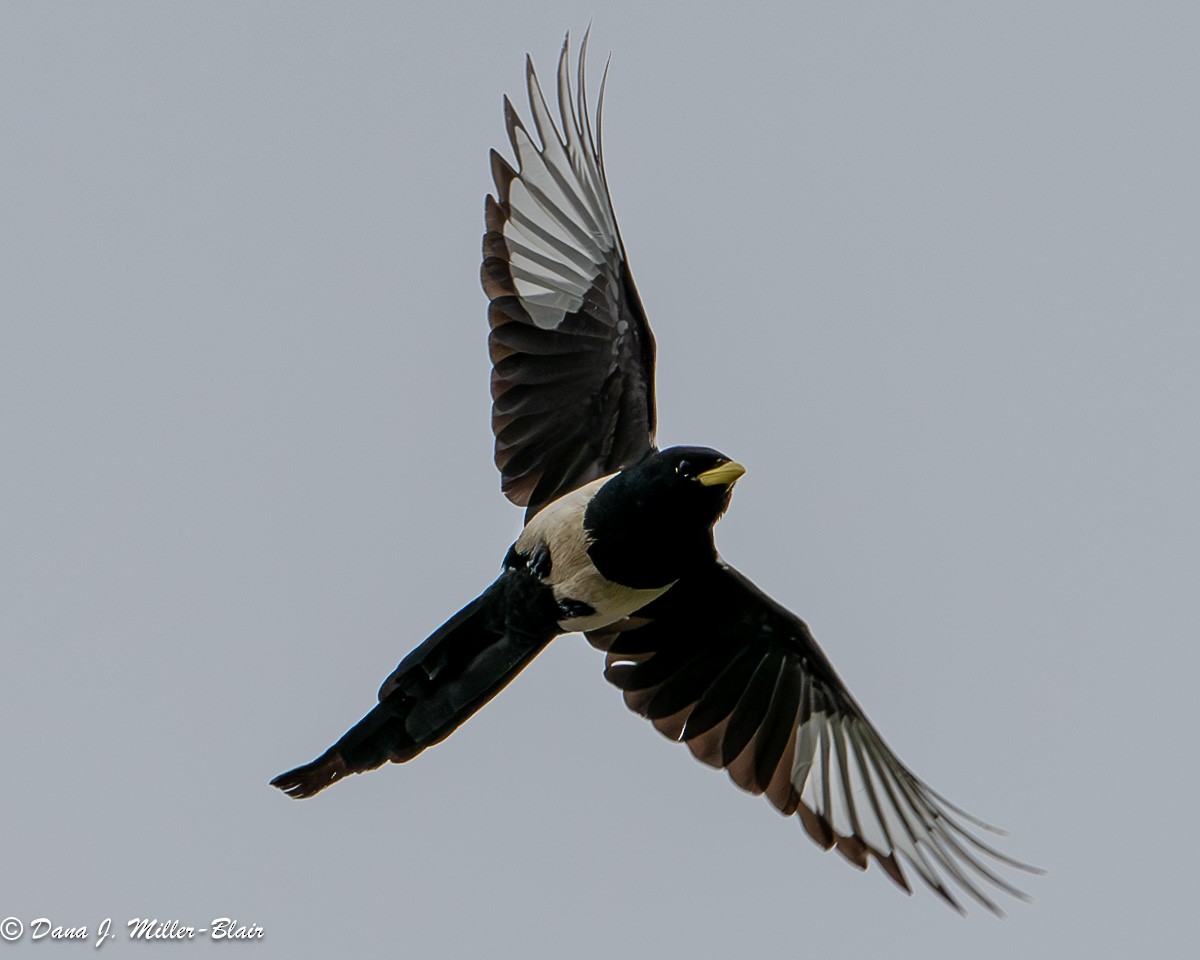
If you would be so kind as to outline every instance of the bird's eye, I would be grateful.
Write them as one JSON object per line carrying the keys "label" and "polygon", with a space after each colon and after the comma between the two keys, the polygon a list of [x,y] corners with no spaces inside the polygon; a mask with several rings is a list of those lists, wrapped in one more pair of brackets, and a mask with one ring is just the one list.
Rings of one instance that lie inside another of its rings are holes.
{"label": "bird's eye", "polygon": [[689,478],[692,476],[690,462],[686,460],[681,460],[677,466],[676,471],[682,476]]}

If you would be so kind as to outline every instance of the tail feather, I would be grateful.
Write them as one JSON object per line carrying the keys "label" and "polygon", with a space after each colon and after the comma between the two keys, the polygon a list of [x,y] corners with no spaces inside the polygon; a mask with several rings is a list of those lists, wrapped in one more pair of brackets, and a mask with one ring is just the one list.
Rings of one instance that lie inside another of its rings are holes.
{"label": "tail feather", "polygon": [[411,744],[414,748],[405,756],[404,744],[411,739],[405,734],[403,718],[383,703],[373,709],[332,747],[315,760],[275,777],[270,783],[296,799],[308,798],[348,775],[373,770],[390,760],[401,762],[420,752],[421,747]]}
{"label": "tail feather", "polygon": [[379,691],[379,704],[316,760],[275,777],[270,783],[297,800],[310,797],[346,776],[374,769],[387,762],[404,762],[447,737],[509,683],[557,633],[557,608],[549,589],[532,578],[507,572],[477,599],[461,610],[403,660]]}

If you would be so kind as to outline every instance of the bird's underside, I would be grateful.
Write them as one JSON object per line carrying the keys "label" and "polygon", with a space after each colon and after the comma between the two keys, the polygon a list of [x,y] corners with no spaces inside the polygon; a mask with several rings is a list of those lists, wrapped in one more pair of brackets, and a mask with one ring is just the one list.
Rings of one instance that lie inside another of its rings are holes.
{"label": "bird's underside", "polygon": [[711,533],[743,468],[715,451],[700,447],[657,449],[655,442],[654,341],[632,278],[610,198],[601,151],[599,100],[594,137],[584,91],[585,35],[573,90],[566,42],[558,61],[556,108],[548,106],[530,61],[526,70],[532,132],[505,99],[505,120],[517,166],[491,152],[496,194],[486,199],[482,278],[489,306],[495,458],[506,497],[526,509],[526,528],[510,549],[497,580],[404,659],[380,690],[378,705],[322,756],[271,781],[293,797],[309,797],[347,775],[407,760],[451,734],[561,633],[580,631],[606,655],[605,678],[621,690],[627,705],[706,764],[725,769],[733,782],[799,821],[813,840],[864,870],[872,860],[907,892],[906,867],[959,911],[956,887],[999,915],[988,887],[1025,899],[995,866],[1034,870],[983,842],[975,831],[991,828],[948,802],[902,764],[857,704],[802,621],[717,557]]}

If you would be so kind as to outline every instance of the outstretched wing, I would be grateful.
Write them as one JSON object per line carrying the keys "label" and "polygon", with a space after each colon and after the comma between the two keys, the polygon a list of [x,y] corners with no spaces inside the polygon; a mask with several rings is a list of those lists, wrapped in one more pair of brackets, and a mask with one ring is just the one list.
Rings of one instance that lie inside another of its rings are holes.
{"label": "outstretched wing", "polygon": [[505,122],[517,161],[516,170],[493,149],[490,162],[498,196],[487,196],[481,277],[489,307],[495,460],[502,476],[502,490],[512,502],[527,507],[526,520],[552,500],[592,480],[633,464],[655,448],[654,341],[628,267],[607,187],[599,139],[604,83],[597,112],[597,138],[593,139],[584,86],[586,35],[578,61],[578,91],[571,91],[567,38],[558,61],[557,87],[561,134],[545,101],[531,61],[527,58],[527,86],[536,141],[505,98]]}
{"label": "outstretched wing", "polygon": [[998,875],[986,860],[1034,871],[983,843],[963,822],[994,830],[948,802],[919,779],[896,757],[845,687],[803,621],[772,600],[737,571],[723,563],[682,582],[615,629],[588,635],[593,644],[608,651],[605,677],[623,691],[627,705],[671,739],[684,741],[699,760],[727,771],[734,783],[754,794],[764,794],[785,816],[795,813],[812,838],[825,849],[836,847],[848,861],[864,870],[872,857],[905,892],[911,892],[901,867],[900,856],[951,906],[963,911],[942,876],[949,877],[992,912],[1002,912],[982,889],[988,883],[1024,900],[1026,896]]}

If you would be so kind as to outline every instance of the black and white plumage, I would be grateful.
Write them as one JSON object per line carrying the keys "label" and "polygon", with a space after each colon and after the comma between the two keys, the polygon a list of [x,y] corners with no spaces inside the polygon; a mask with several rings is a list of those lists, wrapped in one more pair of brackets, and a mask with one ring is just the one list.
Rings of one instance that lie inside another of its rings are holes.
{"label": "black and white plumage", "polygon": [[495,456],[506,497],[526,509],[526,527],[509,550],[498,580],[404,659],[380,690],[379,705],[318,759],[271,781],[294,797],[308,797],[346,775],[409,759],[454,731],[560,633],[581,631],[607,655],[605,677],[623,691],[627,705],[707,764],[726,769],[734,783],[796,817],[816,842],[864,870],[872,859],[907,892],[903,862],[955,909],[962,909],[949,881],[997,914],[988,886],[1025,898],[995,870],[996,863],[1031,870],[980,840],[974,828],[992,829],[946,801],[904,766],[865,716],[803,622],[719,558],[711,534],[744,468],[717,451],[700,447],[655,448],[654,342],[631,275],[607,187],[600,142],[601,87],[594,138],[584,93],[586,35],[573,91],[566,42],[557,64],[557,122],[528,59],[526,69],[533,133],[505,99],[505,119],[517,166],[491,152],[497,196],[487,198],[482,274],[489,310]]}

